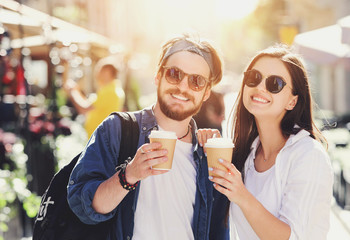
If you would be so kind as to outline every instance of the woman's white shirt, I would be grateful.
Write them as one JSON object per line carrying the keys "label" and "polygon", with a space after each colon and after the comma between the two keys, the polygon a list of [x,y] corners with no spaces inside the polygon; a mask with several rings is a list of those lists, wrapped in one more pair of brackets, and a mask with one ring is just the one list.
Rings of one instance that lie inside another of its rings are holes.
{"label": "woman's white shirt", "polygon": [[[302,130],[295,135],[291,135],[277,156],[273,167],[264,172],[256,172],[254,162],[257,147],[261,144],[258,136],[252,144],[251,150],[244,167],[244,176],[245,186],[266,209],[276,217],[282,221],[286,222],[291,228],[291,234],[290,239],[316,240],[326,239],[330,224],[330,214],[332,194],[333,178],[333,173],[328,155],[321,144],[309,136],[309,132]],[[247,221],[240,208],[236,204],[231,203],[230,210],[231,236],[240,239],[259,239],[252,228]]]}

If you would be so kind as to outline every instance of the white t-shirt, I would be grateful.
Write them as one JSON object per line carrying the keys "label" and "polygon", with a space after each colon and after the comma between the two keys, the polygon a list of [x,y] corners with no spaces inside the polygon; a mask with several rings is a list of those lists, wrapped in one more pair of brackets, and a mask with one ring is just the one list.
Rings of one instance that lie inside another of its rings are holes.
{"label": "white t-shirt", "polygon": [[[275,165],[267,171],[260,173],[255,170],[254,162],[256,150],[260,142],[259,137],[253,142],[251,151],[245,164],[244,171],[245,186],[266,209],[276,217],[282,221],[286,222],[291,228],[291,234],[290,239],[311,240],[317,240],[326,239],[330,224],[330,214],[332,194],[333,177],[333,173],[328,155],[322,145],[318,142],[310,137],[307,131],[302,130],[295,135],[291,135],[285,145],[276,157]],[[247,221],[240,208],[235,204],[231,202],[230,209],[231,237],[234,239],[250,240],[259,239],[252,228]]]}
{"label": "white t-shirt", "polygon": [[196,170],[193,156],[192,143],[188,143],[177,140],[173,160],[172,169],[167,173],[149,177],[141,181],[139,195],[135,215],[133,240],[175,240],[184,239],[189,240],[194,239],[192,227],[196,187]]}

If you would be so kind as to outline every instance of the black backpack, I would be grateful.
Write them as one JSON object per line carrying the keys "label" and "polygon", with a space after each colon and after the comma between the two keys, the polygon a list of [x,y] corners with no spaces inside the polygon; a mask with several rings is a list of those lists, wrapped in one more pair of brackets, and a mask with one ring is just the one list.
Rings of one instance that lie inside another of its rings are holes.
{"label": "black backpack", "polygon": [[[89,240],[106,239],[116,218],[116,216],[109,220],[95,225],[90,225],[82,223],[76,215],[71,210],[67,201],[67,187],[70,175],[79,158],[80,153],[67,165],[60,170],[52,179],[42,198],[38,214],[35,221],[33,232],[33,240]],[[139,136],[139,127],[136,118],[132,113],[119,112],[117,113],[111,113],[117,115],[121,121],[121,127],[122,131],[120,147],[121,150],[118,159],[118,164],[122,164],[128,157],[133,157],[135,154],[137,149]]]}

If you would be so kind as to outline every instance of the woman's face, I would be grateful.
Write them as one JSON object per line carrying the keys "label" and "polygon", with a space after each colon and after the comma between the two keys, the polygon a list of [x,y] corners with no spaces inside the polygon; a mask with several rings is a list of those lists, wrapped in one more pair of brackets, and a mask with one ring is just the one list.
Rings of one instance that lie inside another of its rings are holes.
{"label": "woman's face", "polygon": [[[290,75],[287,69],[281,60],[276,58],[270,57],[265,56],[260,58],[251,69],[257,70],[262,76],[262,81],[258,85],[254,87],[250,87],[245,85],[243,89],[243,103],[246,108],[257,120],[261,119],[265,119],[271,121],[276,121],[280,122],[287,111],[293,109],[297,102],[297,96],[292,95],[292,80]],[[272,93],[266,89],[266,78],[272,75],[276,75],[280,77],[284,80],[286,84],[280,92],[276,93]]]}

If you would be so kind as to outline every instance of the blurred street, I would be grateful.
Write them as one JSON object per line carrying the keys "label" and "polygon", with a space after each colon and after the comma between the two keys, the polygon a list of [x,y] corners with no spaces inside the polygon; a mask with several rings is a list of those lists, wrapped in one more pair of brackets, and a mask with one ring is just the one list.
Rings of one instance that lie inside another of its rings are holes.
{"label": "blurred street", "polygon": [[350,211],[343,210],[336,204],[334,199],[333,204],[330,220],[330,230],[327,239],[330,240],[346,240],[350,239]]}
{"label": "blurred street", "polygon": [[[231,137],[230,113],[240,88],[249,58],[266,47],[276,43],[286,44],[303,57],[308,72],[312,96],[315,107],[313,115],[315,124],[329,142],[327,149],[334,173],[333,201],[330,219],[330,229],[327,240],[350,240],[350,94],[350,0],[307,0],[249,0],[243,1],[221,0],[188,0],[168,1],[155,0],[141,1],[106,0],[96,1],[66,0],[0,0],[0,240],[31,240],[34,220],[39,210],[40,200],[55,173],[83,150],[92,132],[104,118],[114,111],[136,111],[155,103],[157,91],[154,79],[161,46],[169,37],[183,33],[189,33],[212,41],[220,51],[224,62],[222,81],[213,90],[211,95],[195,118],[199,128],[216,128],[226,137]],[[106,111],[102,114],[95,109],[100,107]],[[105,101],[104,96],[114,97]],[[106,110],[106,105],[112,108]]]}

